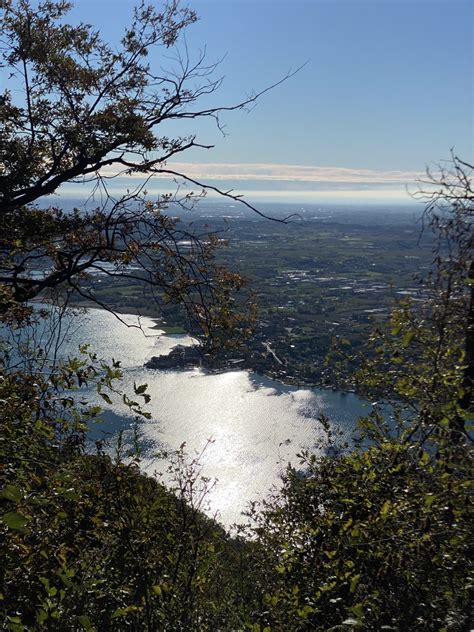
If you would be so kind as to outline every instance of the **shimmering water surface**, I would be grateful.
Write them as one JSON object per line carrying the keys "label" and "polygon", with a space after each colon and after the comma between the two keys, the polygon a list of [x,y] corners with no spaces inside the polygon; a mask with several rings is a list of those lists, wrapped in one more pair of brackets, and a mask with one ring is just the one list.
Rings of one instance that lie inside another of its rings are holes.
{"label": "shimmering water surface", "polygon": [[[327,390],[291,387],[247,371],[237,371],[208,375],[197,369],[184,371],[163,371],[146,369],[143,365],[151,356],[168,353],[177,344],[193,344],[188,336],[166,336],[154,328],[154,322],[147,318],[140,319],[141,329],[127,327],[109,313],[99,310],[91,310],[75,321],[62,352],[74,353],[80,343],[88,342],[92,350],[105,360],[120,359],[124,370],[123,391],[133,394],[133,382],[140,384],[147,383],[152,400],[148,408],[153,418],[140,424],[146,450],[141,466],[149,473],[163,469],[163,463],[155,459],[154,455],[160,447],[176,449],[185,441],[187,450],[191,455],[202,450],[208,439],[213,440],[202,456],[203,474],[219,480],[209,496],[210,512],[218,512],[221,522],[228,525],[241,519],[241,514],[248,502],[264,495],[274,485],[279,485],[279,475],[288,462],[299,463],[296,454],[301,447],[311,447],[322,433],[317,417],[323,413],[349,434],[357,417],[368,412],[368,406],[355,396]],[[131,420],[120,401],[112,405],[105,425],[94,429],[95,436],[130,428]],[[128,324],[137,324],[136,316],[121,316]]]}

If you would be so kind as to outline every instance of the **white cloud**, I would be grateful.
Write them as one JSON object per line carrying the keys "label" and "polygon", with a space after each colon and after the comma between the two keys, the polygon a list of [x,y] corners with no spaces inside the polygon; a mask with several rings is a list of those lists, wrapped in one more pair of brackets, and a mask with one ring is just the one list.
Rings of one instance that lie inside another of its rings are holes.
{"label": "white cloud", "polygon": [[[377,186],[390,185],[408,185],[423,177],[424,172],[403,170],[381,170],[359,169],[343,167],[325,167],[301,165],[292,165],[265,163],[203,163],[169,162],[166,168],[182,173],[194,179],[202,181],[265,182],[293,183],[296,185],[300,183],[323,183],[327,185],[372,185]],[[103,169],[103,175],[111,176],[117,174],[117,170]],[[143,178],[142,174],[135,174],[133,178]],[[170,178],[168,174],[164,174],[160,177]]]}

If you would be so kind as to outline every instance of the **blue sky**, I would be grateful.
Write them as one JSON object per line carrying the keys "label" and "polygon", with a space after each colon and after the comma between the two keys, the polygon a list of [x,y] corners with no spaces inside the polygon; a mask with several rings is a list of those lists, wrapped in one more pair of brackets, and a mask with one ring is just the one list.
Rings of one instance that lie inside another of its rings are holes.
{"label": "blue sky", "polygon": [[[195,150],[180,159],[179,166],[222,186],[232,185],[256,198],[323,200],[329,198],[401,199],[406,185],[422,174],[426,165],[449,157],[451,147],[464,159],[473,160],[473,4],[466,0],[191,0],[187,4],[197,11],[201,20],[187,30],[187,43],[191,54],[205,45],[209,62],[225,56],[217,72],[226,78],[218,94],[212,95],[213,104],[231,104],[281,78],[286,72],[307,63],[296,76],[264,96],[251,112],[225,115],[226,137],[209,122],[184,126],[180,132],[197,131],[202,142],[216,145],[211,151]],[[99,26],[104,37],[115,39],[130,16],[133,0],[76,0],[74,16]]]}

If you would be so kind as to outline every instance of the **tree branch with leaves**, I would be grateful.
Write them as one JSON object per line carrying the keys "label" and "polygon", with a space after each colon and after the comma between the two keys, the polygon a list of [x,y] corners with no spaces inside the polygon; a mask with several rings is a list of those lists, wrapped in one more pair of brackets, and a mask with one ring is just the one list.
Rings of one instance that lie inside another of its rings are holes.
{"label": "tree branch with leaves", "polygon": [[[210,149],[193,135],[170,137],[162,131],[168,122],[212,118],[221,129],[221,113],[249,108],[266,92],[286,80],[291,74],[235,104],[212,107],[201,106],[204,98],[217,92],[223,79],[216,76],[217,64],[208,63],[203,52],[193,62],[186,47],[178,48],[186,29],[197,20],[195,12],[172,0],[159,10],[142,1],[135,9],[118,48],[104,41],[92,26],[82,23],[73,26],[67,20],[72,4],[64,0],[46,0],[36,5],[30,0],[5,0],[2,4],[2,31],[0,37],[0,62],[3,73],[8,73],[12,87],[0,94],[0,119],[2,126],[0,141],[0,278],[1,311],[10,313],[47,290],[62,286],[97,303],[101,303],[84,280],[89,273],[106,270],[106,275],[130,278],[148,288],[150,296],[158,305],[164,300],[183,304],[196,326],[208,339],[219,324],[211,315],[228,315],[220,330],[246,329],[252,309],[240,314],[232,295],[243,287],[245,280],[216,266],[214,256],[219,241],[211,235],[192,233],[164,214],[173,205],[188,209],[208,189],[242,203],[259,214],[256,208],[236,194],[206,185],[170,168],[168,160],[195,147]],[[66,212],[50,199],[64,184],[81,184],[91,193],[87,208]],[[165,194],[150,199],[145,191],[151,177],[159,175],[187,182],[198,188],[198,194]],[[109,179],[127,177],[131,189],[118,197],[110,192]],[[192,244],[186,251],[179,246],[184,240]],[[168,70],[160,67],[167,60]]]}

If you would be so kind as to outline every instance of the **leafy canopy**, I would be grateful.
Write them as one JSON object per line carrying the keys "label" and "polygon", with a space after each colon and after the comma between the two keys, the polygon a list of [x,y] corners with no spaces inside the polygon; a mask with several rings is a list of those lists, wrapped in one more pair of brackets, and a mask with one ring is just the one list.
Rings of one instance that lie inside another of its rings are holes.
{"label": "leafy canopy", "polygon": [[[172,205],[190,209],[196,196],[193,192],[147,197],[146,185],[152,175],[165,175],[192,183],[201,196],[207,186],[173,170],[168,160],[194,147],[211,148],[198,142],[195,135],[169,137],[164,130],[168,123],[212,117],[219,126],[219,113],[243,108],[254,102],[265,90],[233,105],[210,107],[199,104],[218,89],[222,80],[216,76],[216,64],[208,64],[202,53],[193,61],[185,47],[180,51],[180,38],[196,19],[196,13],[172,0],[158,9],[143,2],[137,6],[118,46],[105,42],[91,25],[68,23],[69,2],[62,0],[6,0],[1,6],[0,66],[11,83],[0,95],[0,123],[2,130],[0,149],[0,312],[22,316],[20,307],[43,292],[77,294],[111,310],[110,304],[97,298],[90,274],[98,272],[142,284],[151,301],[158,306],[167,300],[184,307],[196,330],[208,338],[245,330],[252,311],[243,302],[237,307],[233,296],[245,285],[242,277],[219,268],[214,261],[215,250],[223,242],[205,232],[184,228],[163,213]],[[66,212],[51,196],[70,183],[82,185],[88,200],[86,207]],[[126,176],[130,188],[122,195],[110,191],[110,179]],[[236,200],[240,196],[218,191]]]}

